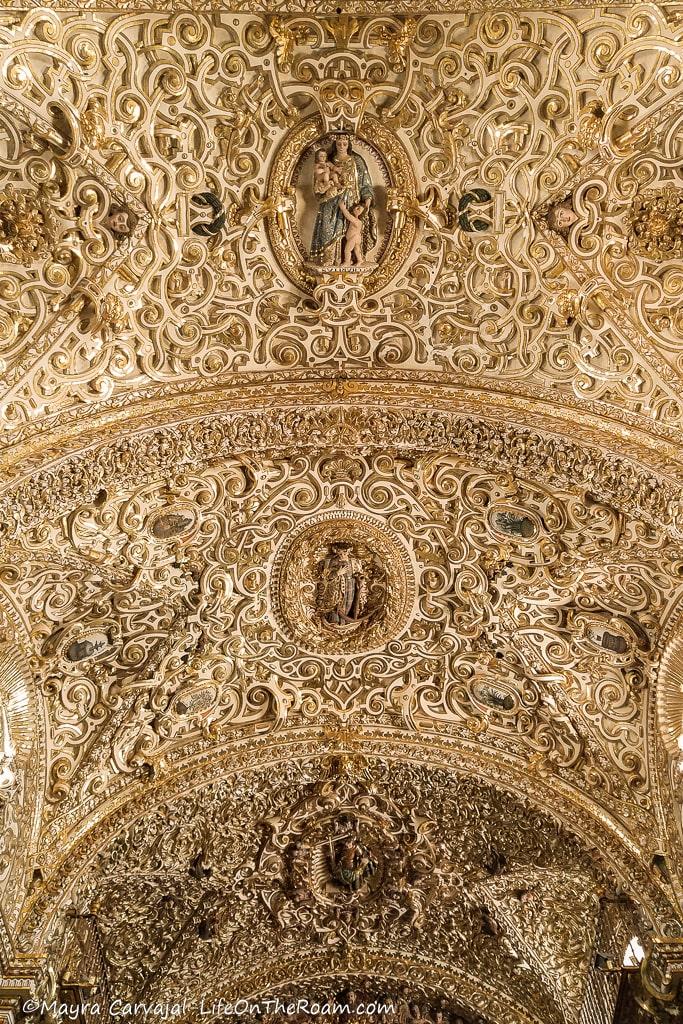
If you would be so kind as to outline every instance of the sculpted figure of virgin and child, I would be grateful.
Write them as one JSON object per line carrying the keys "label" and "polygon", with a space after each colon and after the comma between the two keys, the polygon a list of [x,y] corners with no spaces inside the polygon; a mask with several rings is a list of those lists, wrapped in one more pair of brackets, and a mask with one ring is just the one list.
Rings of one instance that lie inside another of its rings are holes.
{"label": "sculpted figure of virgin and child", "polygon": [[374,207],[374,188],[365,159],[352,149],[350,136],[338,134],[329,150],[321,146],[315,150],[315,160],[313,172],[313,190],[319,204],[314,227],[311,248],[311,260],[320,267],[357,266],[366,263],[368,254],[377,243],[377,219]]}

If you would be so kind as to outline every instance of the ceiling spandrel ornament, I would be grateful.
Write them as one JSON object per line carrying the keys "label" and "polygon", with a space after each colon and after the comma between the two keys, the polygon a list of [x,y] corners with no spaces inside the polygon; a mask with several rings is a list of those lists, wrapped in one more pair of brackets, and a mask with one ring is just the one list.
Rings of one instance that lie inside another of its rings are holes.
{"label": "ceiling spandrel ornament", "polygon": [[9,184],[0,195],[0,246],[10,258],[14,258],[17,262],[29,265],[33,262],[45,258],[50,255],[56,243],[57,233],[57,220],[44,191],[38,190],[33,193],[15,190],[13,184]]}
{"label": "ceiling spandrel ornament", "polygon": [[669,185],[661,190],[646,190],[634,200],[633,207],[630,218],[630,250],[648,260],[660,263],[671,260],[681,260],[683,256],[683,188],[676,188]]}

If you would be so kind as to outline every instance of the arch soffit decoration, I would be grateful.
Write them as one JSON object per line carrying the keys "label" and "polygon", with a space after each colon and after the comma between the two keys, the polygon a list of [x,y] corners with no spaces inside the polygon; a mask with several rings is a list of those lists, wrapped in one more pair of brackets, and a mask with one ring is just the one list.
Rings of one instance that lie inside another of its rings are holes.
{"label": "arch soffit decoration", "polygon": [[[418,820],[442,808],[447,789],[434,783],[435,805],[427,792],[415,796],[416,770],[425,769],[430,774],[451,776],[455,786],[463,786],[470,793],[481,785],[492,794],[509,793],[509,808],[500,812],[490,807],[495,821],[500,813],[512,828],[511,810],[516,807],[525,822],[534,817],[536,807],[557,823],[556,838],[549,834],[563,854],[578,835],[578,849],[584,851],[576,862],[582,888],[595,867],[597,883],[591,878],[595,914],[597,910],[597,894],[611,888],[613,898],[619,899],[619,882],[613,886],[613,868],[629,890],[638,891],[655,929],[676,933],[677,924],[662,888],[653,885],[648,873],[642,870],[639,853],[631,844],[621,844],[589,816],[583,821],[561,793],[551,808],[543,786],[526,779],[490,758],[487,764],[464,758],[462,752],[435,735],[429,737],[430,746],[384,736],[359,738],[340,755],[339,740],[321,740],[319,733],[307,741],[300,735],[294,739],[287,729],[276,742],[272,737],[249,737],[234,743],[218,757],[208,754],[194,766],[180,765],[167,779],[139,785],[108,817],[91,818],[63,859],[66,870],[49,875],[34,896],[33,905],[23,923],[21,946],[28,961],[59,928],[59,902],[68,915],[87,913],[92,892],[100,905],[110,891],[117,900],[117,876],[127,882],[160,871],[158,823],[167,823],[172,834],[180,822],[181,861],[169,846],[163,857],[170,857],[172,888],[177,890],[179,871],[187,860],[194,880],[211,874],[211,863],[218,872],[214,883],[222,893],[219,906],[227,899],[230,913],[223,924],[229,930],[219,940],[224,951],[233,950],[234,930],[229,927],[235,912],[234,895],[245,887],[241,899],[256,898],[259,877],[252,859],[257,848],[263,849],[258,833],[246,833],[247,842],[241,844],[241,857],[248,856],[246,865],[238,868],[231,858],[224,880],[220,873],[221,857],[212,860],[212,833],[204,834],[202,821],[186,815],[181,806],[188,801],[198,808],[208,802],[209,822],[226,820],[211,801],[210,794],[223,791],[220,784],[230,779],[229,791],[247,807],[241,791],[253,783],[255,769],[278,779],[278,769],[302,771],[298,780],[338,778],[334,763],[341,759],[341,777],[348,800],[348,790],[385,796],[394,792],[382,775],[382,785],[374,786],[373,764],[388,763],[393,771],[408,771],[410,800],[417,800]],[[468,965],[464,947],[451,948],[441,963],[435,950],[420,950],[421,930],[412,933],[410,953],[405,945],[407,932],[402,933],[399,951],[374,944],[370,951],[350,938],[327,948],[325,941],[306,948],[297,925],[294,944],[285,940],[276,956],[269,947],[272,937],[262,947],[251,945],[247,956],[239,947],[240,932],[237,937],[236,962],[216,990],[227,999],[273,997],[286,983],[324,978],[339,969],[348,980],[356,976],[373,979],[413,979],[417,985],[451,999],[493,1024],[509,1019],[518,1024],[533,1024],[553,1018],[540,1016],[530,1010],[520,994],[509,996],[479,981]],[[209,959],[204,970],[199,970],[200,961],[187,961],[211,999],[213,972],[220,960]],[[268,820],[276,825],[292,811],[287,789],[284,802]],[[483,822],[465,817],[450,840],[462,841],[461,828],[481,830]],[[252,908],[246,930],[257,938],[264,919]],[[518,895],[515,886],[535,883],[516,868],[507,887]],[[167,980],[159,979],[172,1000],[179,977],[174,967]],[[540,877],[554,866],[540,849],[529,856],[541,856]],[[477,908],[477,879],[465,879],[465,892],[470,884],[474,888],[469,915]],[[265,870],[266,889],[272,888],[272,868],[267,860],[258,865]],[[504,863],[499,878],[488,878],[488,868],[482,873],[495,889],[504,881]],[[441,860],[438,877],[448,879],[449,864]],[[182,837],[182,823],[190,827],[191,843]],[[524,827],[532,846],[538,830]],[[501,843],[500,848],[506,851],[506,838],[492,826]],[[411,963],[411,974],[399,973],[406,963]],[[157,851],[149,862],[145,846]],[[269,803],[260,800],[257,817]],[[457,892],[461,892],[462,881],[456,871]],[[147,907],[145,920],[157,920]],[[321,767],[311,775],[306,774],[312,765]],[[258,792],[267,797],[267,787],[262,784]],[[326,745],[332,753],[320,753]],[[208,906],[200,901],[204,915]],[[132,859],[127,864],[125,850]],[[97,885],[105,886],[104,895]]]}
{"label": "arch soffit decoration", "polygon": [[191,794],[198,796],[204,787],[266,767],[275,772],[278,766],[313,760],[325,762],[337,756],[352,759],[388,757],[392,763],[429,767],[496,787],[554,819],[569,834],[575,835],[590,855],[628,891],[639,893],[644,910],[655,928],[677,932],[677,907],[664,887],[644,866],[647,856],[619,822],[580,793],[556,781],[551,795],[546,782],[511,758],[478,749],[476,742],[463,742],[426,728],[419,737],[365,727],[352,739],[347,729],[282,729],[276,736],[238,735],[222,747],[188,757],[183,752],[168,765],[166,774],[153,781],[139,779],[101,804],[91,800],[73,816],[74,827],[65,833],[63,820],[47,831],[52,842],[41,851],[49,884],[35,892],[25,905],[22,927],[36,926],[42,934],[49,932],[74,887],[103,850],[130,825],[144,820],[147,813],[160,806],[171,806]]}

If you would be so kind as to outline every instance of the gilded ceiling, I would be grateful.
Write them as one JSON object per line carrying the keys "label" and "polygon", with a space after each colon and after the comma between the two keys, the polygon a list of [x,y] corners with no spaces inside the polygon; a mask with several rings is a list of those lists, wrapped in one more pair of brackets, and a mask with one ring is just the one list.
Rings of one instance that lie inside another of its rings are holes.
{"label": "gilded ceiling", "polygon": [[612,1024],[586,1015],[608,916],[618,959],[635,933],[646,950],[637,996],[644,1021],[678,1021],[683,999],[683,454],[683,17],[677,4],[607,6],[441,2],[324,4],[95,2],[38,6],[0,0],[0,964],[0,1012],[11,1015],[26,997],[179,1003],[183,1024],[198,1024],[202,1000],[392,999],[395,1024]]}

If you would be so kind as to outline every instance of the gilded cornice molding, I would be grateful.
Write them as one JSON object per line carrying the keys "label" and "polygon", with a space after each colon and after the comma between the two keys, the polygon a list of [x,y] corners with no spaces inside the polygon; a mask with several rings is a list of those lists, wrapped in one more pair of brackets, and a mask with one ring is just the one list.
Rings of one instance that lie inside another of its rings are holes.
{"label": "gilded cornice molding", "polygon": [[18,484],[7,486],[0,500],[6,538],[44,518],[54,519],[91,500],[104,487],[120,487],[250,451],[343,448],[349,446],[447,452],[460,458],[524,477],[538,477],[550,484],[590,491],[627,512],[668,529],[678,536],[681,511],[679,487],[621,456],[593,451],[584,443],[578,444],[526,427],[472,418],[439,410],[418,410],[412,405],[397,408],[386,398],[383,404],[358,403],[290,408],[271,408],[187,420],[156,429],[148,425],[137,433],[59,460]]}
{"label": "gilded cornice molding", "polygon": [[165,423],[174,424],[197,417],[197,411],[232,412],[261,406],[274,410],[294,404],[333,406],[353,402],[363,405],[399,405],[405,408],[430,408],[467,414],[547,431],[573,441],[578,423],[587,442],[608,452],[614,448],[614,431],[618,430],[620,453],[658,472],[679,479],[683,477],[679,428],[657,423],[604,403],[563,397],[560,402],[554,389],[534,388],[508,381],[503,389],[484,379],[475,389],[468,377],[431,371],[376,368],[372,370],[304,370],[232,374],[208,387],[205,381],[151,385],[130,394],[109,398],[86,410],[75,408],[15,429],[0,447],[0,470],[8,477],[23,473],[25,468],[54,460],[68,452],[88,448],[111,436],[112,428],[126,435]]}

